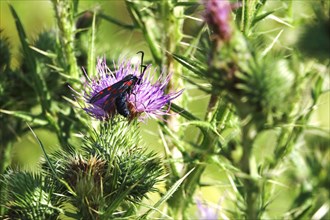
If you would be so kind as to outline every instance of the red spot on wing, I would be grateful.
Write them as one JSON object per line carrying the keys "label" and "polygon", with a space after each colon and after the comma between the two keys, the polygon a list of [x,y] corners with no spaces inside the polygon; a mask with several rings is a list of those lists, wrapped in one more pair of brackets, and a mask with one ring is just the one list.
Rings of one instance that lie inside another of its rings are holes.
{"label": "red spot on wing", "polygon": [[131,79],[130,81],[124,82],[124,85],[128,87],[132,85],[133,81]]}

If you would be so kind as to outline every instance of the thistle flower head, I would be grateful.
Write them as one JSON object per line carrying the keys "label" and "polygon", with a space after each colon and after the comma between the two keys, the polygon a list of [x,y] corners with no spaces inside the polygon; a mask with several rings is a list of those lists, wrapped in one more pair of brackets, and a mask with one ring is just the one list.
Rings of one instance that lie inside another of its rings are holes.
{"label": "thistle flower head", "polygon": [[83,179],[91,179],[88,181],[91,181],[96,184],[100,184],[101,180],[105,174],[106,168],[107,170],[106,162],[105,160],[94,155],[88,158],[84,158],[80,155],[76,155],[68,159],[67,170],[67,172],[63,175],[65,175],[65,179],[69,180],[69,181],[73,188],[77,188],[77,183]]}
{"label": "thistle flower head", "polygon": [[230,39],[232,31],[230,24],[231,18],[232,5],[231,4],[228,0],[204,0],[205,10],[205,19],[208,24],[213,28],[216,34],[220,39],[224,41],[228,41]]}
{"label": "thistle flower head", "polygon": [[160,117],[167,114],[170,108],[165,106],[170,103],[170,101],[178,97],[183,92],[181,91],[165,94],[165,89],[171,77],[170,73],[166,77],[163,72],[158,79],[154,81],[154,72],[148,65],[142,75],[140,69],[140,64],[132,64],[130,60],[122,61],[117,67],[115,64],[115,70],[113,73],[107,65],[105,58],[98,59],[98,60],[96,70],[97,68],[97,76],[93,79],[89,79],[85,84],[83,93],[79,94],[86,104],[83,108],[88,114],[97,119],[103,120],[111,118],[118,113],[130,119],[136,118],[143,119],[147,117]]}

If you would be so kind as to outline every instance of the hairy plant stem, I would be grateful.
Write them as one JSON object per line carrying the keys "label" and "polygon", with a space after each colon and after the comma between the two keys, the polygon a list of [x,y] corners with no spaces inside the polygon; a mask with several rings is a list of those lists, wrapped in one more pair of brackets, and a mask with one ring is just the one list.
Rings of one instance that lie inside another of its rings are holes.
{"label": "hairy plant stem", "polygon": [[[74,43],[75,37],[75,29],[74,16],[77,5],[75,5],[75,1],[63,0],[52,0],[53,5],[57,22],[60,32],[60,40],[62,47],[62,52],[66,59],[64,63],[59,62],[64,71],[64,74],[68,75],[72,78],[79,79],[79,71],[75,54],[75,47]],[[59,142],[63,149],[67,149],[69,136],[67,132],[63,132],[63,128],[61,130],[60,119],[54,116],[56,115],[48,112],[45,115],[49,123],[56,132]],[[71,113],[73,113],[71,108]]]}
{"label": "hairy plant stem", "polygon": [[259,189],[258,185],[256,181],[252,175],[250,164],[253,141],[255,138],[253,123],[249,122],[242,126],[242,140],[243,154],[241,160],[239,164],[241,171],[245,173],[247,177],[243,177],[242,179],[245,195],[246,210],[245,211],[246,219],[258,219],[258,212],[259,214],[258,205],[258,199]]}
{"label": "hairy plant stem", "polygon": [[[177,52],[178,48],[178,44],[181,40],[182,36],[183,23],[183,19],[177,19],[177,17],[183,16],[183,8],[178,7],[174,7],[172,1],[162,1],[161,6],[161,10],[162,24],[166,34],[164,36],[161,43],[164,49],[162,52],[161,69],[165,69],[168,73],[173,75],[171,80],[166,88],[167,92],[172,92],[176,88],[183,88],[183,82],[181,78],[182,67],[179,63],[174,61],[172,54]],[[187,200],[185,190],[182,188],[175,193],[168,203],[171,210],[175,219],[187,219],[186,213],[182,211],[186,205]],[[166,124],[172,131],[176,132],[180,136],[184,136],[183,131],[179,126],[181,118],[174,114],[166,117],[165,116]],[[183,94],[180,99],[176,100],[179,105],[185,107],[185,95]],[[176,147],[173,145],[169,147],[172,148]],[[188,199],[190,198],[188,194]]]}
{"label": "hairy plant stem", "polygon": [[240,28],[242,32],[245,36],[248,36],[252,22],[253,15],[255,11],[255,7],[258,2],[258,0],[243,0],[242,3],[242,14]]}
{"label": "hairy plant stem", "polygon": [[61,34],[61,41],[64,55],[65,55],[67,62],[64,67],[65,70],[68,71],[68,75],[78,79],[79,75],[76,58],[74,50],[74,45],[75,27],[73,17],[74,5],[74,1],[70,1],[66,0],[63,1],[59,0],[52,0],[54,6],[55,14],[57,19],[57,23],[59,27]]}
{"label": "hairy plant stem", "polygon": [[[164,46],[165,50],[162,51],[163,55],[162,58],[161,69],[166,69],[168,73],[173,75],[166,89],[169,92],[171,92],[178,88],[184,88],[183,83],[180,75],[178,74],[182,73],[182,67],[179,63],[174,61],[172,54],[176,52],[178,48],[177,47],[182,38],[183,20],[176,18],[183,16],[183,8],[174,7],[172,1],[162,1],[161,6],[161,10],[162,24],[165,30],[165,34],[161,42]],[[169,127],[176,132],[180,132],[179,120],[177,115],[170,115],[166,118],[166,122]],[[176,100],[177,103],[184,107],[184,96],[181,96],[181,98]]]}

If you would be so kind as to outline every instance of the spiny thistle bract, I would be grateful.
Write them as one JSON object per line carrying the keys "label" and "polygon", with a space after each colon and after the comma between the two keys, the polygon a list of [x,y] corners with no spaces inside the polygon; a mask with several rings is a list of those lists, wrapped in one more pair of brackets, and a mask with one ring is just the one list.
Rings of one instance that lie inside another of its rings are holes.
{"label": "spiny thistle bract", "polygon": [[170,104],[171,101],[179,96],[182,92],[182,91],[165,94],[165,89],[170,79],[171,75],[165,76],[163,73],[153,84],[154,74],[149,66],[147,66],[145,72],[141,73],[139,64],[132,65],[131,61],[124,61],[119,63],[114,73],[108,68],[105,59],[98,59],[97,70],[97,75],[95,79],[88,79],[85,85],[84,90],[77,98],[82,99],[85,103],[83,109],[94,118],[102,120],[111,118],[116,114],[115,101],[117,98],[109,103],[109,106],[105,107],[114,95],[118,95],[124,91],[116,90],[111,92],[102,98],[92,103],[89,102],[95,95],[106,88],[108,88],[123,79],[130,74],[137,77],[140,82],[134,85],[129,94],[124,94],[125,96],[124,100],[130,112],[130,119],[138,117],[141,120],[147,117],[155,117],[159,118],[164,115],[168,114],[169,106],[165,109],[166,105]]}
{"label": "spiny thistle bract", "polygon": [[8,211],[4,218],[15,219],[57,219],[58,215],[63,212],[61,208],[61,198],[52,194],[57,191],[57,187],[51,178],[35,173],[31,173],[24,171],[15,171],[9,170],[6,174],[2,176],[2,182],[5,187],[5,193],[1,195],[1,201],[6,201],[6,203],[0,205],[7,207]]}
{"label": "spiny thistle bract", "polygon": [[[127,207],[133,208],[133,204],[140,202],[143,198],[147,197],[147,192],[156,191],[155,184],[160,181],[163,174],[161,162],[159,158],[153,153],[147,153],[145,148],[141,148],[136,134],[137,130],[134,123],[129,124],[132,128],[127,127],[128,122],[122,122],[101,124],[99,133],[95,131],[93,137],[85,137],[83,146],[79,152],[73,149],[67,152],[59,151],[50,155],[50,162],[56,171],[58,178],[53,175],[50,167],[48,163],[44,163],[43,170],[49,175],[53,176],[55,181],[60,189],[59,194],[63,195],[66,201],[77,207],[77,214],[84,219],[98,217],[126,217],[134,214],[128,211]],[[67,183],[71,190],[64,186],[63,183],[58,181],[59,178]]]}

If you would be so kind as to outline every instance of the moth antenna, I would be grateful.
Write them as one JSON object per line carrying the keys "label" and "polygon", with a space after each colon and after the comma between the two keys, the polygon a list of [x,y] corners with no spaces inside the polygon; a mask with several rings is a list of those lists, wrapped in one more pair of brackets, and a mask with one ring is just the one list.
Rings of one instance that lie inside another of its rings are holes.
{"label": "moth antenna", "polygon": [[141,53],[141,64],[140,62],[141,70],[140,77],[138,82],[140,82],[147,68],[147,65],[144,65],[143,62],[144,56],[144,52],[142,51],[138,51],[137,54]]}

